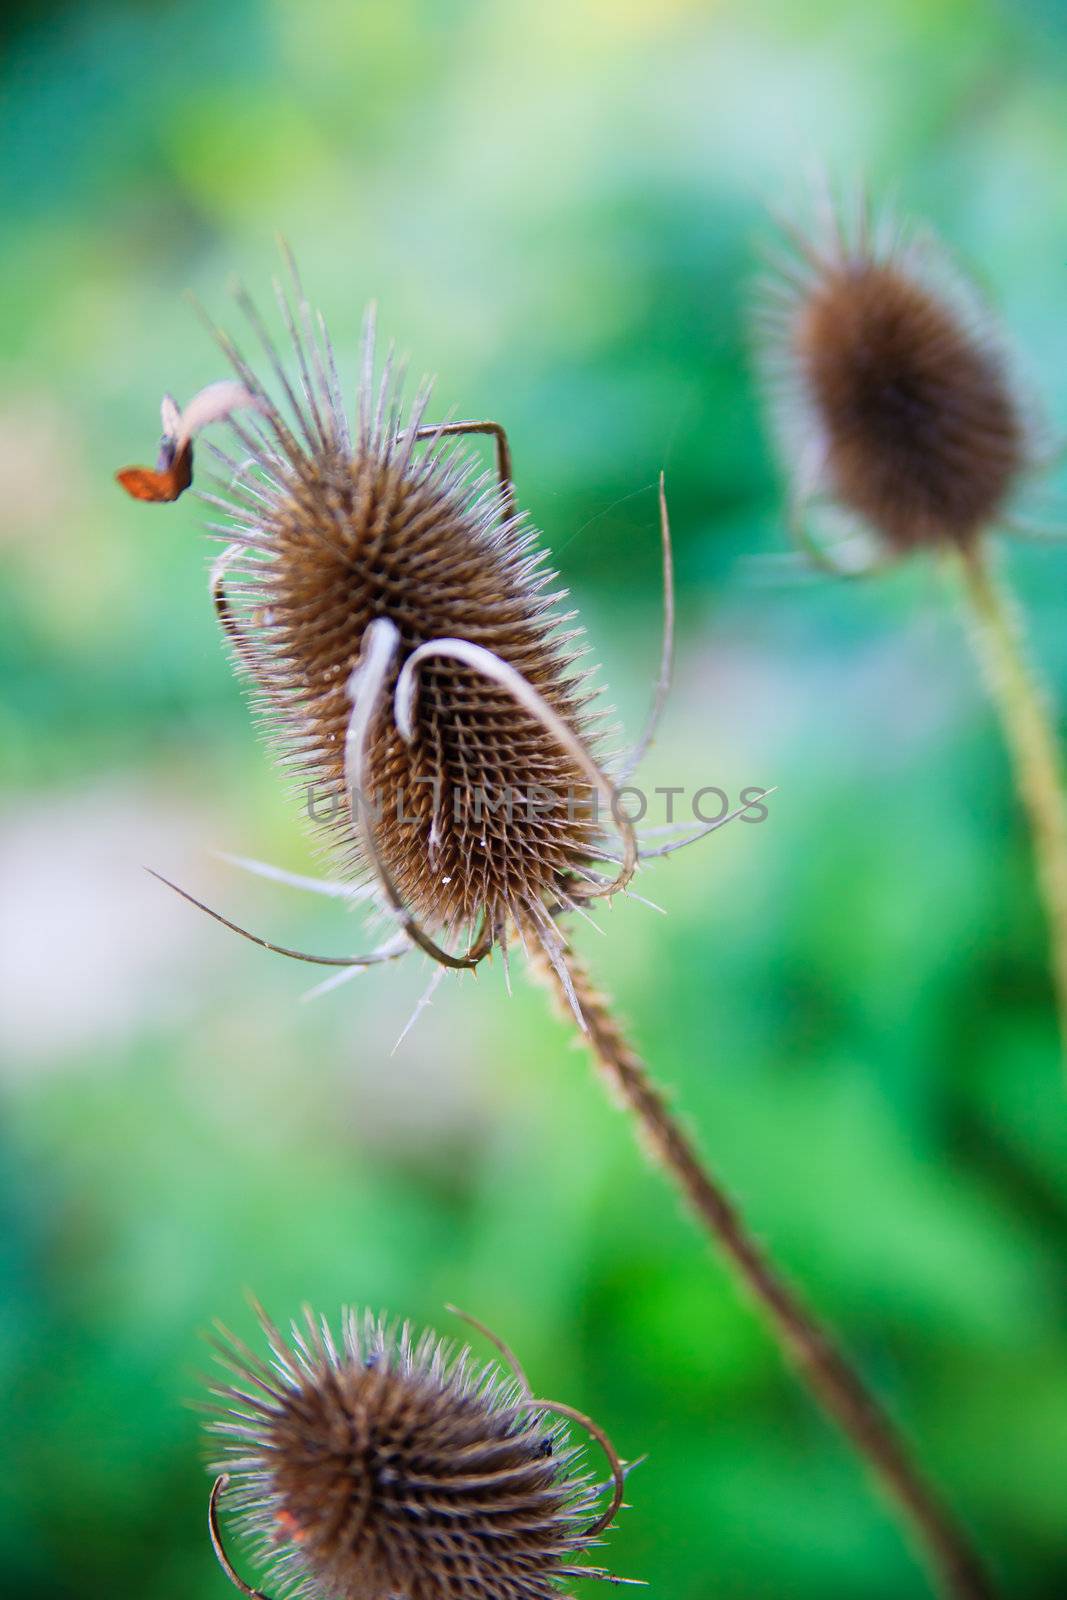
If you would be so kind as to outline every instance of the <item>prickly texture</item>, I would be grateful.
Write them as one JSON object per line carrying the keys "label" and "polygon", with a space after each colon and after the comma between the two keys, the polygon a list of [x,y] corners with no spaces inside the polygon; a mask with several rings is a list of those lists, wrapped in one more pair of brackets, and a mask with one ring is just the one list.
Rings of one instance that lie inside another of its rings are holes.
{"label": "prickly texture", "polygon": [[382,1322],[345,1313],[341,1345],[309,1314],[289,1345],[264,1317],[272,1358],[269,1365],[236,1343],[220,1350],[237,1380],[213,1391],[231,1407],[213,1427],[228,1441],[218,1469],[232,1475],[228,1498],[272,1568],[272,1579],[340,1600],[558,1600],[560,1583],[580,1573],[573,1557],[591,1542],[582,1531],[595,1514],[595,1495],[559,1428],[494,1367],[479,1369],[466,1349],[453,1355],[430,1334],[413,1345],[406,1328],[392,1336]]}
{"label": "prickly texture", "polygon": [[880,245],[868,233],[850,244],[839,236],[830,244],[807,243],[772,317],[771,337],[787,379],[784,403],[792,408],[793,455],[819,462],[819,490],[829,494],[898,553],[943,542],[966,547],[1002,513],[1030,459],[1027,426],[1006,355],[974,299],[945,273],[927,272],[922,250],[889,240]]}
{"label": "prickly texture", "polygon": [[[414,742],[401,741],[392,714],[392,691],[404,660],[420,645],[437,638],[459,638],[490,649],[526,678],[577,734],[589,734],[588,687],[574,672],[575,654],[559,633],[560,621],[534,531],[508,510],[494,480],[477,476],[449,440],[415,441],[426,395],[402,425],[386,379],[372,397],[367,360],[354,441],[335,386],[324,378],[306,384],[295,431],[273,410],[257,436],[240,429],[253,464],[227,493],[228,509],[255,544],[240,559],[242,662],[257,686],[260,711],[303,787],[313,784],[314,810],[350,868],[359,868],[360,852],[345,789],[345,738],[352,710],[347,687],[369,622],[386,617],[399,631],[399,651],[369,740],[365,787],[376,814],[381,857],[409,906],[429,926],[454,930],[486,918],[492,928],[541,908],[587,859],[593,834],[589,780],[548,732],[503,689],[467,666],[433,657],[419,669]],[[241,377],[264,393],[248,367],[237,357]]]}

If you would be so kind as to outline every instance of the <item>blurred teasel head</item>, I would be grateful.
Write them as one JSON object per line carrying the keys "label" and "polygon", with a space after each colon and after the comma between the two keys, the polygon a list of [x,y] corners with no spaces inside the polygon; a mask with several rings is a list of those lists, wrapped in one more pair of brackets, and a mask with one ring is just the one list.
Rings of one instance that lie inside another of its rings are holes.
{"label": "blurred teasel head", "polygon": [[[516,937],[544,953],[578,1009],[564,961],[560,917],[628,887],[639,860],[639,842],[617,791],[650,744],[667,693],[672,653],[673,596],[669,533],[662,480],[660,502],[666,616],[660,674],[646,731],[608,775],[601,752],[606,737],[574,611],[564,613],[536,531],[516,506],[507,434],[496,422],[426,423],[427,385],[406,408],[391,354],[376,372],[373,318],[368,317],[354,423],[350,422],[325,324],[312,315],[291,262],[292,288],[274,285],[293,353],[291,375],[255,305],[242,290],[237,298],[273,377],[274,397],[229,336],[212,328],[236,376],[208,387],[183,410],[167,401],[159,467],[127,469],[118,476],[129,492],[144,500],[173,500],[191,480],[193,434],[226,420],[235,449],[206,446],[224,471],[205,500],[226,514],[207,528],[227,544],[211,575],[215,605],[266,728],[340,866],[342,881],[322,888],[369,899],[393,922],[391,936],[365,956],[317,957],[244,934],[280,953],[355,971],[419,947],[444,967],[469,969]],[[482,472],[461,441],[479,433],[494,440],[497,470]],[[667,854],[686,839],[640,849],[641,856]]]}
{"label": "blurred teasel head", "polygon": [[[210,1528],[218,1559],[237,1587],[250,1594],[226,1554],[218,1524],[219,1503],[229,1506],[279,1589],[342,1600],[555,1600],[571,1578],[618,1579],[578,1561],[612,1522],[622,1501],[625,1470],[602,1430],[567,1406],[532,1398],[520,1367],[509,1376],[495,1363],[479,1365],[468,1348],[450,1348],[429,1332],[416,1339],[408,1329],[350,1311],[344,1314],[340,1341],[308,1311],[287,1340],[261,1311],[270,1359],[262,1359],[227,1333],[217,1349],[229,1376],[214,1387],[212,1433],[225,1440],[210,1505]],[[612,1476],[600,1486],[584,1465],[585,1446],[571,1444],[561,1416],[585,1425],[607,1450]],[[512,1354],[490,1334],[506,1358]]]}
{"label": "blurred teasel head", "polygon": [[872,219],[865,196],[846,209],[824,201],[822,221],[806,233],[790,227],[757,296],[757,337],[771,420],[789,482],[791,528],[811,554],[827,556],[810,533],[824,513],[827,527],[843,525],[871,537],[882,556],[899,557],[928,546],[968,549],[992,526],[1003,525],[1023,481],[1041,464],[1033,407],[1015,371],[1014,356],[974,287],[963,278],[929,234],[905,228],[888,216]]}

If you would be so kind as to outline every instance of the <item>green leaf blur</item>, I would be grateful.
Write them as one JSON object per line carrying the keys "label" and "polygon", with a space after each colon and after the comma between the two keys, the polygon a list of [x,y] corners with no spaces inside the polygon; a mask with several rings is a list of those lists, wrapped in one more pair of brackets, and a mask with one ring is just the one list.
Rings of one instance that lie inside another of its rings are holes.
{"label": "green leaf blur", "polygon": [[[246,1286],[278,1317],[355,1301],[454,1331],[443,1302],[465,1305],[516,1346],[537,1387],[594,1413],[630,1457],[647,1450],[609,1559],[664,1600],[909,1600],[929,1592],[898,1531],[609,1106],[584,1059],[523,977],[509,1001],[498,968],[446,985],[395,1056],[389,1054],[427,978],[415,961],[302,1005],[311,974],[231,939],[141,872],[148,862],[266,934],[317,949],[363,948],[363,928],[343,910],[234,873],[211,852],[229,850],[308,870],[308,840],[253,730],[210,612],[197,504],[142,508],[121,497],[112,471],[153,455],[161,390],[185,398],[224,369],[181,294],[191,288],[227,323],[231,274],[268,302],[279,230],[291,240],[352,389],[363,306],[437,384],[436,411],[501,418],[511,431],[519,494],[559,558],[629,732],[638,730],[657,667],[660,612],[655,481],[666,468],[681,593],[678,683],[644,785],[777,786],[766,823],[734,825],[642,879],[668,916],[625,902],[578,934],[649,1058],[765,1239],[855,1352],[1017,1597],[1067,1593],[1067,1107],[1029,849],[998,736],[941,575],[922,563],[866,587],[796,578],[768,558],[786,546],[746,348],[745,306],[768,208],[801,201],[817,160],[930,218],[994,295],[1060,427],[1067,423],[1067,12],[1051,0],[802,0],[331,0],[138,3],[15,7],[5,21],[0,317],[0,762],[5,777],[0,976],[0,1411],[9,1465],[0,1488],[0,1563],[14,1593],[50,1600],[206,1600],[227,1594],[203,1529],[208,1481],[195,1413],[213,1316],[249,1332]],[[1066,548],[1008,550],[1049,685],[1067,705]]]}

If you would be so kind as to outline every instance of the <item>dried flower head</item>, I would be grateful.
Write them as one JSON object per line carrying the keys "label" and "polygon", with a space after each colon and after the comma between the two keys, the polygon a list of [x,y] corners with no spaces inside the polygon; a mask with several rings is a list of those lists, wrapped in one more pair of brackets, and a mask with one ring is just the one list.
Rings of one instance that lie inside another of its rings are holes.
{"label": "dried flower head", "polygon": [[[258,939],[271,950],[353,971],[420,947],[443,967],[469,968],[516,936],[541,948],[567,984],[558,918],[588,902],[626,889],[638,864],[639,844],[614,784],[638,762],[652,738],[668,689],[672,646],[671,562],[665,500],[660,494],[667,623],[653,713],[643,736],[610,778],[597,750],[604,736],[572,611],[561,615],[536,532],[516,508],[507,435],[493,422],[424,423],[428,387],[406,411],[391,359],[375,377],[373,320],[368,321],[354,430],[349,422],[325,325],[313,318],[293,270],[296,308],[277,284],[279,303],[296,356],[293,380],[248,295],[238,296],[281,392],[275,400],[227,335],[213,329],[237,376],[228,386],[213,385],[186,408],[180,439],[225,415],[238,447],[237,455],[208,446],[227,471],[218,491],[204,497],[228,515],[208,528],[228,543],[211,576],[216,607],[272,739],[315,811],[344,877],[325,892],[370,899],[392,919],[392,936],[365,956],[317,957]],[[482,474],[456,440],[479,432],[495,440],[498,472]],[[686,840],[651,846],[643,855],[664,855]]]}
{"label": "dried flower head", "polygon": [[261,1312],[270,1350],[268,1363],[228,1335],[218,1354],[234,1378],[212,1388],[223,1403],[211,1430],[226,1440],[212,1503],[211,1527],[220,1561],[241,1588],[219,1538],[214,1508],[221,1490],[281,1587],[334,1600],[552,1600],[569,1578],[608,1578],[603,1571],[574,1564],[613,1520],[622,1498],[624,1470],[600,1430],[590,1425],[609,1453],[613,1477],[600,1488],[582,1465],[584,1447],[572,1445],[552,1412],[586,1422],[568,1408],[532,1398],[520,1368],[510,1378],[495,1364],[479,1367],[468,1349],[453,1350],[429,1333],[414,1342],[407,1326],[393,1332],[379,1319],[345,1312],[341,1344],[336,1344],[327,1325],[308,1312],[288,1343]]}
{"label": "dried flower head", "polygon": [[894,555],[929,546],[969,547],[982,532],[1001,519],[1027,471],[1037,463],[1033,426],[1007,348],[973,288],[964,283],[929,237],[906,233],[886,219],[873,226],[863,203],[851,223],[836,212],[811,236],[791,234],[796,252],[778,263],[774,278],[762,286],[760,313],[762,349],[775,426],[791,482],[794,519],[799,525],[814,502],[829,501]]}

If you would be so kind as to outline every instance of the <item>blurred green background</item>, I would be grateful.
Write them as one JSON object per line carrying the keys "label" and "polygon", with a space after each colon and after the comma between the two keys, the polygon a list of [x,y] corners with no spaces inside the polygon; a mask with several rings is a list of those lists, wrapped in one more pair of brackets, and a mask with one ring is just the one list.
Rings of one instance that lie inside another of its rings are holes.
{"label": "blurred green background", "polygon": [[[249,1331],[246,1286],[281,1320],[301,1305],[386,1307],[454,1332],[442,1303],[468,1306],[516,1345],[538,1389],[594,1412],[627,1455],[648,1450],[609,1560],[669,1600],[923,1596],[929,1590],[889,1518],[613,1110],[563,1027],[524,979],[508,1001],[498,969],[446,985],[394,1058],[389,1053],[426,979],[415,961],[302,1005],[310,974],[233,940],[143,874],[151,863],[263,932],[313,948],[359,948],[360,928],[342,909],[240,876],[211,853],[229,849],[306,870],[312,853],[243,706],[206,597],[207,545],[192,496],[170,510],[136,507],[111,482],[116,466],[153,457],[162,389],[184,398],[223,369],[181,295],[191,287],[226,321],[231,273],[267,299],[283,230],[329,323],[351,387],[363,304],[438,385],[436,407],[507,422],[521,497],[557,554],[631,733],[645,710],[660,645],[655,475],[666,467],[678,556],[681,668],[648,782],[779,786],[766,824],[732,827],[642,879],[668,918],[628,902],[577,937],[764,1239],[832,1321],[922,1448],[1015,1596],[1067,1593],[1067,1113],[1029,853],[1001,747],[943,574],[922,563],[864,587],[794,579],[765,558],[785,543],[745,345],[744,306],[767,207],[802,201],[812,160],[855,175],[932,219],[996,296],[1057,422],[1067,425],[1067,12],[1054,0],[749,3],[745,0],[413,0],[118,4],[10,8],[4,25],[0,419],[2,878],[0,1392],[7,1466],[0,1489],[0,1568],[20,1596],[203,1599],[228,1593],[202,1529],[207,1486],[193,1398],[213,1316]],[[1067,704],[1066,550],[1005,551],[1059,705]]]}

